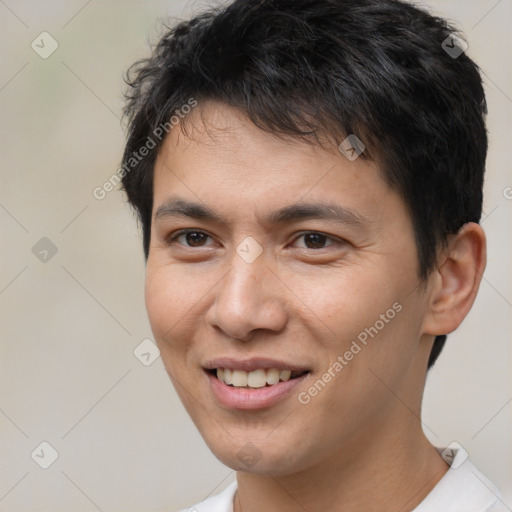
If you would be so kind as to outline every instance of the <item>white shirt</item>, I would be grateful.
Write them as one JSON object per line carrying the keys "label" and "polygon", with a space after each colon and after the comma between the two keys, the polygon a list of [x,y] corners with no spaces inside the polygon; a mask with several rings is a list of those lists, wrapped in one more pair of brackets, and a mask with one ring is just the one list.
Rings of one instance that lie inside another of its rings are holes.
{"label": "white shirt", "polygon": [[[495,512],[512,510],[501,499],[501,491],[475,467],[467,457],[467,453],[462,449],[453,448],[453,457],[450,468],[422,502],[412,512]],[[224,491],[180,512],[233,512],[233,502],[238,483],[232,482]],[[444,449],[437,448],[440,454]]]}

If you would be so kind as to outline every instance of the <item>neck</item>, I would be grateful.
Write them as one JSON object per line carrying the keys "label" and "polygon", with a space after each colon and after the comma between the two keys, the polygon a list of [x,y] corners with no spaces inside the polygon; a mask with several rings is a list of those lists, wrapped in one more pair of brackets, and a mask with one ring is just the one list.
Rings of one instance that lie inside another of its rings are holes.
{"label": "neck", "polygon": [[305,510],[309,512],[331,511],[336,512],[383,512],[399,510],[405,512],[413,510],[433,488],[449,468],[424,435],[418,417],[408,412],[401,422],[391,421],[381,421],[373,427],[371,432],[360,432],[340,449],[335,451],[318,465],[291,475],[279,476],[260,475],[243,472],[237,472],[238,490],[235,499],[235,512],[254,512],[264,510],[278,510],[282,512]]}

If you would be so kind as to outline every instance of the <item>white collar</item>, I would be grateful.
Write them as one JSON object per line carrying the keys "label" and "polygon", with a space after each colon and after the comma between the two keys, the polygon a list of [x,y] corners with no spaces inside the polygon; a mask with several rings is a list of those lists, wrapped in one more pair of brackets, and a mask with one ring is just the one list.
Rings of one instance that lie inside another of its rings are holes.
{"label": "white collar", "polygon": [[412,512],[459,512],[463,511],[474,512],[483,512],[493,510],[493,506],[499,505],[501,494],[497,486],[493,483],[476,468],[468,458],[468,453],[456,441],[445,448],[436,448],[446,462],[450,464],[450,468],[422,502]]}

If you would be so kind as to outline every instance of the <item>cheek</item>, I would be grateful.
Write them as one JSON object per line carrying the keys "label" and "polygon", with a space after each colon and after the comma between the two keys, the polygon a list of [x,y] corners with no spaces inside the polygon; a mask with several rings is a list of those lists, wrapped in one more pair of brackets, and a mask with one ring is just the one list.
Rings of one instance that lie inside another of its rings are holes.
{"label": "cheek", "polygon": [[148,261],[145,282],[145,303],[148,316],[154,335],[159,339],[172,325],[172,313],[174,309],[172,301],[172,296],[169,292],[169,287],[163,275],[159,277],[160,273],[152,268]]}
{"label": "cheek", "polygon": [[187,318],[194,303],[194,298],[189,290],[185,289],[185,282],[172,267],[156,267],[148,261],[145,284],[145,303],[149,320],[155,339],[165,361],[165,354],[171,352],[175,354],[186,347],[187,331],[188,325]]}
{"label": "cheek", "polygon": [[400,368],[407,367],[414,356],[420,336],[422,310],[423,306],[417,294],[411,292],[416,281],[414,271],[399,273],[394,269],[368,265],[363,267],[341,268],[324,275],[319,273],[312,279],[296,279],[295,288],[297,296],[301,298],[317,319],[318,331],[316,338],[317,348],[323,348],[326,358],[322,358],[322,366],[329,368],[342,357],[343,370],[336,372],[337,382],[348,378],[353,379],[350,389],[355,393],[359,386],[354,385],[358,382],[363,392],[368,384],[368,378],[372,376],[367,368],[372,368],[379,375],[389,375],[391,379],[399,378]]}
{"label": "cheek", "polygon": [[322,273],[319,272],[307,279],[295,279],[294,289],[296,294],[315,317],[320,329],[326,333],[321,339],[326,348],[337,351],[342,350],[366,328],[372,326],[397,300],[399,293],[396,287],[396,283],[391,283],[385,277],[385,273],[373,272],[367,268],[351,268],[345,267]]}

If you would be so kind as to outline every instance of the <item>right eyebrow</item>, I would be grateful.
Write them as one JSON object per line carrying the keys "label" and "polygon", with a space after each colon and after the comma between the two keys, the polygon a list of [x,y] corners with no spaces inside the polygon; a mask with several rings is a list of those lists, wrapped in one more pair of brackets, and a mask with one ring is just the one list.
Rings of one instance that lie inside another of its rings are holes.
{"label": "right eyebrow", "polygon": [[187,217],[199,220],[207,220],[214,221],[221,224],[224,220],[217,214],[207,207],[199,203],[194,203],[178,199],[172,199],[159,206],[154,215],[155,221],[162,218],[173,217]]}

